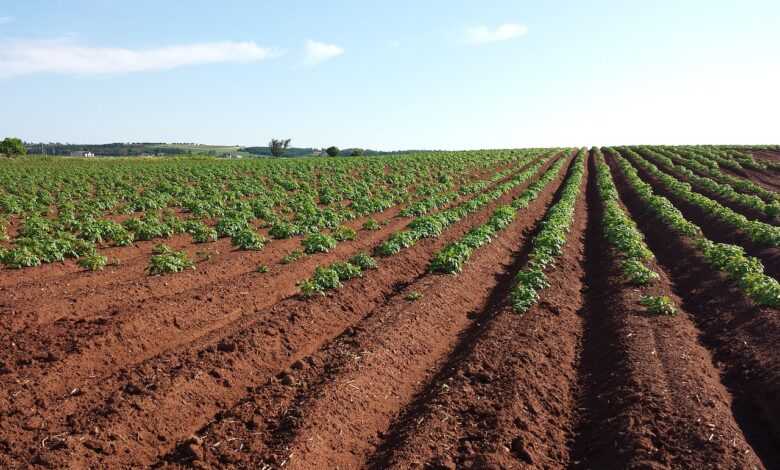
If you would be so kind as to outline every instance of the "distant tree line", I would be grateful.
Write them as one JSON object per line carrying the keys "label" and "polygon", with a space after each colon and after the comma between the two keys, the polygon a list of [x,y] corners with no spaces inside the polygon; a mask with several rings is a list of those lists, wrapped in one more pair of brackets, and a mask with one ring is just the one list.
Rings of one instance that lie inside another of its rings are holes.
{"label": "distant tree line", "polygon": [[98,144],[89,144],[85,145],[79,144],[43,143],[27,143],[26,146],[28,153],[54,155],[61,155],[68,156],[71,152],[80,151],[91,152],[99,156],[129,156],[152,155],[184,155],[196,153],[191,150],[166,146],[160,143],[120,143]]}
{"label": "distant tree line", "polygon": [[17,138],[12,137],[8,137],[1,141],[0,142],[0,155],[7,157],[13,157],[23,155],[25,155],[27,152],[26,148],[21,140]]}
{"label": "distant tree line", "polygon": [[[289,147],[284,149],[284,152],[277,156],[310,156],[319,150],[312,148],[301,148]],[[239,150],[245,152],[259,156],[274,156],[271,146],[261,146],[259,147],[243,147]]]}
{"label": "distant tree line", "polygon": [[[150,142],[136,143],[80,144],[46,143],[29,143],[16,139],[16,144],[31,154],[39,154],[67,156],[76,151],[90,152],[97,156],[131,156],[154,155],[172,156],[203,155],[217,156],[226,152],[213,150],[208,144],[201,147],[189,148],[176,147],[161,143]],[[267,146],[254,146],[238,148],[238,152],[259,156],[276,157],[284,156],[289,157],[299,157],[326,154],[333,157],[340,156],[372,156],[384,154],[390,154],[405,153],[405,151],[382,152],[357,148],[340,149],[334,145],[323,150],[317,148],[305,147],[300,148],[290,147],[291,139],[272,139]],[[227,153],[235,154],[235,150]]]}

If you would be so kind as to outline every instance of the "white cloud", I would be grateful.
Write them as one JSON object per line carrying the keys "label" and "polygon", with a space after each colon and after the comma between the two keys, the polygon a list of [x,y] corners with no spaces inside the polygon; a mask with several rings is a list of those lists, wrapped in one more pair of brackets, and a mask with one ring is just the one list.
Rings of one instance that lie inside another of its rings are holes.
{"label": "white cloud", "polygon": [[528,29],[525,25],[508,23],[503,24],[492,30],[485,26],[478,26],[465,29],[468,42],[472,44],[483,44],[509,40],[526,35],[528,33]]}
{"label": "white cloud", "polygon": [[8,16],[0,16],[0,25],[7,24],[12,22],[16,19],[14,17]]}
{"label": "white cloud", "polygon": [[339,56],[344,53],[344,49],[336,45],[323,43],[311,40],[307,40],[305,44],[305,63],[310,66],[316,65],[323,62]]}
{"label": "white cloud", "polygon": [[112,74],[171,69],[178,67],[190,65],[235,62],[243,63],[259,61],[276,55],[272,49],[261,47],[253,42],[220,42],[179,45],[145,49],[134,49],[84,46],[67,39],[33,40],[11,41],[0,43],[0,77],[4,77],[44,72],[81,75]]}

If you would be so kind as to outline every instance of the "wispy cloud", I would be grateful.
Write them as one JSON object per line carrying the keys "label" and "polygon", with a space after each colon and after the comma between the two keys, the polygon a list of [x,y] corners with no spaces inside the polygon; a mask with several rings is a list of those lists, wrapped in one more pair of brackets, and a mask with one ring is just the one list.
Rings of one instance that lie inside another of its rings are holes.
{"label": "wispy cloud", "polygon": [[258,46],[253,42],[219,42],[169,46],[146,49],[134,49],[88,46],[79,44],[69,39],[57,39],[55,40],[35,40],[7,41],[0,44],[0,77],[5,77],[38,73],[55,73],[79,75],[117,74],[135,72],[171,69],[182,66],[234,62],[243,63],[261,61],[277,54],[273,49]]}
{"label": "wispy cloud", "polygon": [[305,64],[311,66],[316,65],[344,54],[344,49],[338,46],[332,44],[328,44],[311,40],[307,40],[305,44]]}
{"label": "wispy cloud", "polygon": [[510,23],[498,25],[495,29],[491,29],[484,25],[472,27],[466,29],[466,38],[469,43],[478,45],[509,40],[523,36],[528,33],[528,29],[525,25]]}
{"label": "wispy cloud", "polygon": [[7,24],[12,22],[16,19],[14,17],[8,16],[0,16],[0,25]]}

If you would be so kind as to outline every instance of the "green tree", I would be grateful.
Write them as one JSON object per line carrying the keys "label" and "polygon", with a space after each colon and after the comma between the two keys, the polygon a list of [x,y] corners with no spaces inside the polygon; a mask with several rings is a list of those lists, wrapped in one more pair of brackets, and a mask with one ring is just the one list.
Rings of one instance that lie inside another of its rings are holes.
{"label": "green tree", "polygon": [[335,146],[331,146],[326,149],[326,153],[331,157],[333,157],[338,156],[340,152],[339,148]]}
{"label": "green tree", "polygon": [[270,150],[273,156],[277,157],[281,157],[285,152],[289,146],[291,139],[272,139],[269,144]]}
{"label": "green tree", "polygon": [[20,155],[26,155],[27,151],[21,139],[10,137],[6,137],[0,144],[0,153],[9,157],[12,157]]}
{"label": "green tree", "polygon": [[362,156],[364,152],[363,149],[358,148],[354,148],[351,152],[351,156]]}

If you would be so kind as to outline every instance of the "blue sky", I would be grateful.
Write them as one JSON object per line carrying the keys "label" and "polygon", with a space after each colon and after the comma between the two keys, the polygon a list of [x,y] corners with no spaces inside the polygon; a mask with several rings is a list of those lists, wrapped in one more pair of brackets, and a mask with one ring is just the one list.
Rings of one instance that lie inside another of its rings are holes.
{"label": "blue sky", "polygon": [[780,96],[780,1],[466,1],[462,0],[373,2],[235,1],[3,0],[0,4],[0,97],[6,109],[0,114],[0,135],[15,135],[29,141],[92,143],[123,141],[154,141],[262,145],[272,137],[290,137],[296,146],[356,146],[381,149],[414,148],[444,149],[657,143],[780,143],[777,121]]}

